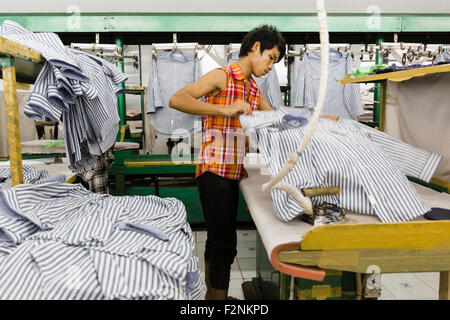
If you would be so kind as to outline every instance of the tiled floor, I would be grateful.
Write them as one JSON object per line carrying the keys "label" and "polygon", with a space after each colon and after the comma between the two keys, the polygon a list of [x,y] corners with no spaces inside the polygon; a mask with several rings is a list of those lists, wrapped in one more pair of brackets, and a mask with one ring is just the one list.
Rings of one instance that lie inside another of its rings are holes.
{"label": "tiled floor", "polygon": [[[438,300],[439,278],[439,273],[435,272],[430,273],[408,273],[382,274],[381,278],[382,288],[379,300]],[[244,299],[243,293],[241,288],[242,282],[249,281],[256,276],[256,230],[237,230],[238,243],[237,256],[231,270],[231,278],[230,282],[229,295],[240,299]],[[196,243],[196,253],[199,259],[200,270],[204,271],[204,249],[206,238],[206,231],[195,231]]]}

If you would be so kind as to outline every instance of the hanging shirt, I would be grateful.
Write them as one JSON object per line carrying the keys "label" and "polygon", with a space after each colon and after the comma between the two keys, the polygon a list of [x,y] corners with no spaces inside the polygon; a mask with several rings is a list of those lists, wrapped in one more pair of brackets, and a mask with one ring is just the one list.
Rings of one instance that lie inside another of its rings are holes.
{"label": "hanging shirt", "polygon": [[[198,162],[196,170],[196,177],[208,171],[229,179],[240,180],[242,175],[248,176],[243,166],[245,154],[248,148],[248,142],[243,131],[238,117],[208,116],[202,116],[203,130],[202,143],[198,158]],[[220,68],[227,73],[227,86],[225,90],[215,95],[210,95],[205,97],[205,102],[222,106],[225,108],[238,99],[246,101],[250,106],[253,111],[257,110],[260,100],[260,91],[253,77],[250,82],[250,88],[248,97],[247,95],[247,85],[244,75],[236,62],[229,66]]]}
{"label": "hanging shirt", "polygon": [[[260,77],[253,76],[253,78],[256,82],[262,94],[271,107],[275,110],[284,105],[283,99],[277,74],[275,66],[269,73]],[[239,51],[233,51],[230,59],[226,58],[224,64],[224,65],[228,65],[239,60]]]}
{"label": "hanging shirt", "polygon": [[[412,146],[369,127],[349,119],[334,121],[321,118],[309,144],[292,170],[284,179],[296,189],[336,186],[341,190],[339,195],[312,197],[313,207],[324,202],[329,202],[356,213],[378,216],[382,222],[398,222],[411,220],[430,210],[422,202],[416,191],[406,178],[405,174],[427,181],[430,180],[442,157],[438,155]],[[291,122],[291,129],[276,124],[285,116],[281,113],[269,112],[258,112],[253,117],[240,115],[243,127],[248,135],[257,142],[270,171],[271,177],[275,176],[292,153],[296,151],[302,140],[308,127],[299,122]],[[287,222],[304,213],[304,209],[285,191],[274,189],[271,193],[275,211],[280,219]],[[271,116],[273,121],[268,121]]]}
{"label": "hanging shirt", "polygon": [[0,36],[13,41],[40,53],[48,63],[56,67],[60,68],[61,72],[68,78],[85,82],[89,80],[82,71],[78,63],[71,53],[69,49],[65,47],[57,34],[44,32],[40,33],[34,33],[24,28],[16,22],[9,20],[4,20],[0,30]]}
{"label": "hanging shirt", "polygon": [[175,139],[179,138],[188,137],[197,132],[201,132],[200,116],[186,113],[180,111],[169,107],[169,99],[175,92],[189,84],[198,80],[201,76],[200,66],[198,60],[194,59],[194,55],[186,53],[177,50],[172,52],[161,52],[156,55],[156,61],[152,59],[152,64],[146,98],[147,104],[147,113],[151,114],[150,119],[150,124],[161,134],[166,137]]}
{"label": "hanging shirt", "polygon": [[[329,75],[326,96],[321,114],[332,114],[337,115],[342,119],[354,119],[358,116],[363,114],[363,108],[360,99],[359,86],[356,84],[349,84],[341,85],[337,82],[344,78],[346,74],[352,72],[353,65],[353,61],[350,54],[345,55],[335,50],[330,50]],[[309,109],[313,113],[317,103],[320,79],[320,69],[321,63],[320,50],[309,52],[303,56],[303,60],[300,63],[296,82],[293,88],[293,106]]]}

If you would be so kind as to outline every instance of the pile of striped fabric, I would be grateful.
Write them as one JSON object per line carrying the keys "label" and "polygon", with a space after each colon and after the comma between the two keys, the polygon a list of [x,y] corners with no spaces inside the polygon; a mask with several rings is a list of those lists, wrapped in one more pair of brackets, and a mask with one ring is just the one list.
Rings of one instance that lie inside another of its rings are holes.
{"label": "pile of striped fabric", "polygon": [[[28,165],[23,165],[23,184],[39,184],[51,182],[66,182],[66,176],[63,174],[58,174],[50,176],[47,170],[37,170],[34,166]],[[10,167],[0,167],[0,190],[12,187],[11,172]]]}
{"label": "pile of striped fabric", "polygon": [[203,299],[206,288],[198,267],[198,258],[193,255],[194,243],[193,234],[187,221],[184,205],[175,198],[161,198],[154,196],[130,196],[118,197],[92,193],[78,184],[49,183],[37,185],[21,185],[0,191],[0,299],[92,300],[127,299],[163,300],[170,299]]}
{"label": "pile of striped fabric", "polygon": [[105,60],[81,51],[73,50],[64,46],[57,34],[53,33],[34,33],[27,30],[20,25],[10,20],[4,20],[0,30],[0,36],[13,41],[40,53],[46,61],[34,85],[33,91],[28,99],[24,109],[25,114],[32,119],[41,120],[44,116],[54,121],[63,121],[64,127],[64,136],[69,168],[76,173],[82,173],[93,168],[97,157],[111,148],[116,138],[119,128],[119,119],[117,101],[117,96],[124,94],[124,89],[118,85],[128,78],[116,66]]}
{"label": "pile of striped fabric", "polygon": [[[328,202],[350,211],[366,215],[376,216],[383,222],[402,222],[411,220],[422,215],[430,210],[424,203],[406,176],[413,177],[429,183],[441,161],[442,156],[413,146],[351,119],[335,121],[321,118],[309,144],[294,167],[283,180],[298,190],[308,188],[316,188],[336,186],[341,190],[339,195],[324,195],[311,198],[313,206]],[[282,107],[278,110],[266,112],[256,111],[253,116],[241,115],[240,120],[243,130],[258,146],[265,159],[271,176],[275,176],[292,153],[296,151],[307,131],[308,112],[294,108]],[[274,209],[278,218],[285,222],[291,221],[303,214],[304,210],[291,195],[281,189],[272,189],[271,193]]]}

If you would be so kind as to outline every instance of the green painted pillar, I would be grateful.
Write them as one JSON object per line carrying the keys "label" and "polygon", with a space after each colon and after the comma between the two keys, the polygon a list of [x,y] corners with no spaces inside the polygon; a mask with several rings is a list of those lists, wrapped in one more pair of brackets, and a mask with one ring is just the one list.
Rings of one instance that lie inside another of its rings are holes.
{"label": "green painted pillar", "polygon": [[[126,105],[125,94],[121,95],[123,96],[118,97],[118,108],[120,120],[120,125],[126,125]],[[122,55],[123,53],[123,43],[121,39],[122,38],[118,38],[114,41],[116,45],[122,48]],[[121,62],[116,62],[116,64],[120,69],[123,73],[124,71],[124,65],[123,58]],[[125,89],[125,84],[121,82],[120,86]]]}
{"label": "green painted pillar", "polygon": [[[373,121],[377,126],[379,125],[380,117],[380,101],[381,97],[380,84],[376,82],[375,87],[374,93],[374,97],[375,103],[374,101],[373,117]],[[380,52],[377,48],[376,53],[376,64],[384,63],[383,58],[380,54]],[[379,38],[377,41],[377,46],[379,46],[384,40],[383,38]]]}

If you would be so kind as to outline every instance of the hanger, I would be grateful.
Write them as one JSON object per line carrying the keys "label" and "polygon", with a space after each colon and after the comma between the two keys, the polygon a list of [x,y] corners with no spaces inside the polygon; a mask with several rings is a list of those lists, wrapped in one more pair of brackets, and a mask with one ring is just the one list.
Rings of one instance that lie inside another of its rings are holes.
{"label": "hanger", "polygon": [[194,58],[196,59],[198,55],[198,43],[177,43],[177,34],[173,33],[173,43],[152,43],[152,58],[156,61],[158,51],[166,51],[171,50],[171,57],[176,61],[185,62],[186,58],[183,50],[194,50]]}

